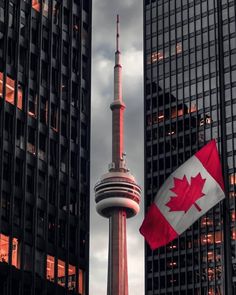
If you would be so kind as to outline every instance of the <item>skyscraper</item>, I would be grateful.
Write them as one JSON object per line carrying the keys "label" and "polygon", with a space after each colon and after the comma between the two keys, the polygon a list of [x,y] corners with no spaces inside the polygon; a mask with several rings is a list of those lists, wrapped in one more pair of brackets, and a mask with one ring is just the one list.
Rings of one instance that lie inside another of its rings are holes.
{"label": "skyscraper", "polygon": [[91,1],[35,0],[10,0],[0,1],[0,175],[0,293],[6,295],[15,294],[19,295],[58,294],[88,294],[89,208],[90,108],[91,21]]}
{"label": "skyscraper", "polygon": [[134,177],[129,171],[126,164],[123,139],[124,115],[125,105],[122,96],[122,75],[121,56],[119,42],[119,16],[117,16],[117,25],[116,46],[114,76],[114,99],[110,106],[112,113],[112,162],[109,166],[109,170],[95,186],[95,198],[97,211],[100,215],[109,219],[109,241],[108,272],[107,295],[128,295],[128,281],[127,258],[126,231],[126,219],[135,216],[139,211],[139,207],[141,190]]}
{"label": "skyscraper", "polygon": [[216,137],[221,157],[226,193],[226,201],[216,206],[177,239],[165,247],[152,252],[147,245],[145,251],[145,294],[166,294],[178,295],[186,294],[203,295],[235,294],[236,274],[236,232],[235,227],[236,215],[235,211],[236,201],[236,164],[235,160],[236,134],[236,38],[235,1],[225,0],[209,0],[205,1],[191,0],[144,0],[144,59],[145,111],[145,210],[149,207],[156,193],[168,175],[211,139]]}

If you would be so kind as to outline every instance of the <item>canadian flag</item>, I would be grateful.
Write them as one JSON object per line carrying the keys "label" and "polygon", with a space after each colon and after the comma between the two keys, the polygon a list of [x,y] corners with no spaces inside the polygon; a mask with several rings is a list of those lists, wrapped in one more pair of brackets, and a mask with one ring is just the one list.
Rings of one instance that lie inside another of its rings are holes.
{"label": "canadian flag", "polygon": [[224,198],[224,186],[220,161],[215,140],[212,140],[170,175],[158,192],[153,204],[151,205],[143,222],[140,228],[140,232],[145,238],[148,243],[153,250],[170,242],[183,232],[210,209]]}

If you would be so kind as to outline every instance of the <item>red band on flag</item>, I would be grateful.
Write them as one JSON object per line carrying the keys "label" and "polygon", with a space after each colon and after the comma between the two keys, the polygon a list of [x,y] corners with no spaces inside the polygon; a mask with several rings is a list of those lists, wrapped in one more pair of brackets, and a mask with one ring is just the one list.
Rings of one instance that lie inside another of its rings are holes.
{"label": "red band on flag", "polygon": [[211,140],[211,141],[196,153],[195,156],[197,157],[204,167],[208,172],[218,183],[224,192],[224,183],[222,175],[221,165],[218,152],[217,149],[215,140]]}
{"label": "red band on flag", "polygon": [[149,209],[147,214],[140,228],[140,232],[145,238],[148,243],[153,250],[161,246],[165,245],[176,238],[178,234],[176,232],[172,227],[167,221],[160,211],[157,206],[153,203]]}

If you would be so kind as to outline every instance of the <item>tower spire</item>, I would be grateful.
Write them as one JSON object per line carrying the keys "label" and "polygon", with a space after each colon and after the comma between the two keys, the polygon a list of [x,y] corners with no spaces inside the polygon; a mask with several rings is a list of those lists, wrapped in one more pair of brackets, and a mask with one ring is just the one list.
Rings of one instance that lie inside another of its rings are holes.
{"label": "tower spire", "polygon": [[119,39],[120,34],[119,27],[120,20],[119,19],[119,15],[117,15],[116,28],[116,48],[115,55],[114,78],[114,100],[111,104],[110,107],[112,111],[112,165],[112,169],[122,170],[126,169],[125,165],[125,161],[123,156],[124,154],[124,134],[123,128],[125,104],[124,104],[122,96],[122,67],[120,62],[121,58]]}
{"label": "tower spire", "polygon": [[119,52],[120,51],[119,44],[119,32],[120,34],[119,29],[119,15],[117,15],[117,25],[116,29],[117,27],[116,41],[116,51]]}
{"label": "tower spire", "polygon": [[121,59],[120,44],[119,40],[120,34],[120,28],[119,30],[120,22],[119,15],[117,15],[116,30],[116,48],[115,57],[114,76],[114,99],[115,101],[118,100],[122,101],[122,72]]}

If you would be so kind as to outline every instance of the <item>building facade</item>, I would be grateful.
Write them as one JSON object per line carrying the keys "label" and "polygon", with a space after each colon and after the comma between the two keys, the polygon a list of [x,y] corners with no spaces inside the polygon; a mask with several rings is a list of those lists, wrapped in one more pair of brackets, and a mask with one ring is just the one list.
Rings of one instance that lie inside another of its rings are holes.
{"label": "building facade", "polygon": [[20,0],[0,0],[0,205],[0,293],[5,295],[70,294],[88,295],[89,249],[89,169],[90,147],[90,88],[91,46],[91,0]]}
{"label": "building facade", "polygon": [[178,238],[168,245],[152,252],[146,244],[145,251],[145,294],[192,295],[205,295],[236,294],[236,232],[235,228],[236,216],[235,210],[236,202],[236,155],[236,53],[236,6],[235,1],[227,0],[144,0],[144,75],[145,159],[145,212],[148,209],[156,193],[165,180],[172,172],[212,138],[216,138],[221,157],[226,193],[226,201],[216,206]]}

